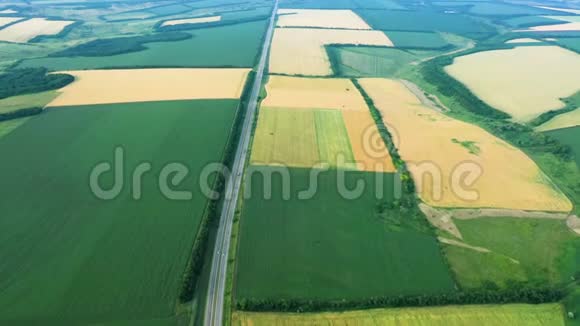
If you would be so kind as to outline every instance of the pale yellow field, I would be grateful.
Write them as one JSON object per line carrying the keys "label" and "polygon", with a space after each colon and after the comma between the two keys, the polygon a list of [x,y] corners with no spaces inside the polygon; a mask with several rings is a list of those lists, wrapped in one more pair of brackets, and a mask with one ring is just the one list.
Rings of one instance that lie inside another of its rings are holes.
{"label": "pale yellow field", "polygon": [[555,117],[543,124],[536,128],[537,131],[545,131],[565,128],[577,126],[580,126],[580,108],[577,108],[576,110],[561,114]]}
{"label": "pale yellow field", "polygon": [[[560,191],[556,189],[533,161],[520,150],[476,126],[454,119],[420,104],[413,94],[400,82],[388,79],[368,78],[359,81],[382,114],[388,129],[394,134],[398,135],[399,143],[398,147],[401,157],[405,160],[418,188],[419,195],[423,201],[432,206],[443,207],[478,207],[567,212],[572,209],[572,204]],[[474,142],[472,146],[464,146],[465,142]],[[470,149],[476,149],[474,154]]]}
{"label": "pale yellow field", "polygon": [[33,38],[40,35],[52,35],[57,34],[67,26],[75,22],[72,21],[58,21],[48,20],[44,18],[33,18],[20,22],[0,30],[0,41],[23,43],[28,41]]}
{"label": "pale yellow field", "polygon": [[221,21],[221,16],[216,16],[203,17],[193,18],[181,19],[171,20],[163,22],[161,26],[170,26],[184,24],[195,24],[212,22],[216,22]]}
{"label": "pale yellow field", "polygon": [[537,43],[542,41],[540,41],[535,39],[529,38],[520,38],[516,39],[513,39],[506,42],[507,44],[518,43]]}
{"label": "pale yellow field", "polygon": [[529,31],[543,31],[541,32],[548,31],[580,31],[580,22],[573,22],[569,23],[566,23],[553,25],[549,25],[535,26],[530,28]]}
{"label": "pale yellow field", "polygon": [[18,12],[12,9],[7,9],[5,10],[0,11],[0,14],[14,14]]}
{"label": "pale yellow field", "polygon": [[356,29],[365,30],[370,30],[371,28],[364,20],[351,10],[329,10],[307,9],[278,9],[279,18],[278,16],[277,26],[282,27],[307,27],[330,28]]}
{"label": "pale yellow field", "polygon": [[332,73],[328,56],[324,46],[331,44],[351,44],[364,45],[393,46],[392,42],[382,31],[354,30],[315,29],[305,28],[276,28],[274,34],[269,65],[270,72],[294,75],[326,76]]}
{"label": "pale yellow field", "polygon": [[63,106],[153,101],[197,99],[215,99],[240,98],[249,69],[241,69],[201,68],[199,69],[138,69],[67,71],[63,72],[74,76],[76,80],[71,84],[60,90],[62,94],[52,101],[48,106]]}
{"label": "pale yellow field", "polygon": [[338,312],[308,313],[274,313],[234,312],[232,319],[232,326],[288,326],[292,325],[311,326],[319,325],[334,326],[365,326],[386,325],[409,326],[462,326],[469,325],[494,326],[499,325],[522,326],[564,326],[564,321],[562,307],[558,304],[544,304],[536,305],[514,304],[506,305],[478,305],[408,308],[378,309]]}
{"label": "pale yellow field", "polygon": [[365,101],[354,85],[349,79],[343,78],[312,78],[281,76],[270,76],[266,86],[266,90],[268,95],[261,105],[271,107],[318,109],[362,110],[368,111]]}
{"label": "pale yellow field", "polygon": [[562,8],[551,7],[541,6],[536,6],[536,7],[544,9],[559,11],[571,13],[576,14],[580,14],[580,10],[576,9]]}
{"label": "pale yellow field", "polygon": [[24,19],[21,17],[0,17],[0,27],[4,26],[19,20]]}
{"label": "pale yellow field", "polygon": [[580,22],[580,15],[575,15],[571,16],[541,16],[543,17],[556,20],[560,20],[566,22]]}
{"label": "pale yellow field", "polygon": [[547,111],[560,108],[565,104],[558,99],[570,96],[580,89],[580,56],[573,52],[556,46],[527,46],[506,50],[497,50],[480,52],[456,58],[453,64],[445,68],[449,74],[467,86],[473,93],[492,106],[509,114],[517,121],[524,122],[531,120]]}
{"label": "pale yellow field", "polygon": [[363,171],[390,172],[395,172],[396,170],[385,144],[379,133],[378,129],[375,122],[372,118],[369,111],[362,111],[344,110],[342,113],[347,130],[353,154],[357,165],[357,169]]}

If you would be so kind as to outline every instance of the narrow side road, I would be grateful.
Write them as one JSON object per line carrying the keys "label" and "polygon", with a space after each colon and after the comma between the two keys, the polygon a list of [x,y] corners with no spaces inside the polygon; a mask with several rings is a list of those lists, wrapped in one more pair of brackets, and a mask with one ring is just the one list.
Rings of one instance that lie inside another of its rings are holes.
{"label": "narrow side road", "polygon": [[224,201],[217,233],[216,243],[213,254],[209,284],[204,316],[204,326],[221,326],[223,321],[223,315],[227,266],[233,220],[235,212],[245,164],[250,143],[251,131],[253,123],[265,67],[273,33],[276,13],[278,8],[278,0],[275,0],[273,9],[256,72],[247,109],[235,158],[230,177],[227,181]]}

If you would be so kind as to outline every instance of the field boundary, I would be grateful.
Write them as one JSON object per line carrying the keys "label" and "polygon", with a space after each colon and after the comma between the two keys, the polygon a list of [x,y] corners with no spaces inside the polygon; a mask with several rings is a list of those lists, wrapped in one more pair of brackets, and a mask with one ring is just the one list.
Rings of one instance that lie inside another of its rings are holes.
{"label": "field boundary", "polygon": [[[190,259],[184,273],[180,297],[181,304],[192,300],[197,284],[198,278],[203,266],[206,262],[202,260],[201,265],[198,261],[204,259],[208,246],[209,230],[210,224],[218,218],[221,210],[220,206],[223,199],[223,192],[225,188],[225,180],[222,174],[214,180],[213,190],[219,194],[217,199],[208,200],[204,209],[203,216],[198,233],[192,246]],[[244,90],[240,98],[237,111],[226,143],[222,157],[222,163],[231,168],[233,151],[236,146],[240,136],[238,130],[243,122],[245,114],[247,98],[254,80],[255,75],[255,71],[250,71],[246,79]]]}

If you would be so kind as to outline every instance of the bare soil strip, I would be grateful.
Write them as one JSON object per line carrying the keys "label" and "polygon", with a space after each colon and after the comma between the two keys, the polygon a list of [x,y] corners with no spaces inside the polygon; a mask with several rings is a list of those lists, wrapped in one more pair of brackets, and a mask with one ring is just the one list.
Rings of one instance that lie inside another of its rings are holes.
{"label": "bare soil strip", "polygon": [[437,237],[438,241],[445,244],[451,245],[468,249],[483,253],[489,253],[492,251],[490,250],[482,247],[472,246],[463,242],[458,241],[441,237]]}

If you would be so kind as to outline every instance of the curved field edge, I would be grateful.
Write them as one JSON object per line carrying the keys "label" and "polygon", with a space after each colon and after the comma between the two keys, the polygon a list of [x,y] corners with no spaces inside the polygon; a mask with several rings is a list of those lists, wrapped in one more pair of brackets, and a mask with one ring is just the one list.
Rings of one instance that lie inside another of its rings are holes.
{"label": "curved field edge", "polygon": [[507,120],[508,115],[491,107],[473,94],[462,84],[447,74],[443,68],[451,63],[454,57],[486,50],[510,48],[504,44],[485,44],[469,50],[437,58],[423,63],[415,71],[407,71],[400,77],[410,80],[421,87],[425,91],[438,97],[445,106],[452,109],[447,114],[454,118],[477,125],[500,138],[521,149],[536,162],[541,169],[556,185],[562,191],[573,201],[575,214],[580,213],[580,170],[573,160],[573,157],[569,148],[555,139],[544,134],[536,132],[529,126],[518,124]]}
{"label": "curved field edge", "polygon": [[478,324],[493,325],[512,325],[517,326],[540,325],[564,325],[563,308],[558,304],[546,304],[536,305],[513,304],[509,305],[478,305],[414,308],[375,309],[354,311],[297,314],[287,313],[260,313],[236,311],[233,315],[232,326],[261,326],[299,324],[304,326],[311,325],[374,325],[401,324],[413,326],[431,325],[435,326],[460,325],[474,325]]}

